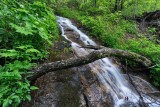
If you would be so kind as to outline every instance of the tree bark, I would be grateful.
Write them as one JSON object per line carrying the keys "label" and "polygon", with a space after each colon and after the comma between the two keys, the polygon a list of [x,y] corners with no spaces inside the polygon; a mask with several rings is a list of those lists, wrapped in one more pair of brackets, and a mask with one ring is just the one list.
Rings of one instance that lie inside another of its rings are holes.
{"label": "tree bark", "polygon": [[65,69],[73,67],[75,67],[90,63],[99,59],[107,57],[111,57],[111,56],[127,59],[137,62],[141,64],[146,67],[152,66],[151,65],[151,61],[145,57],[135,53],[127,51],[117,49],[107,48],[103,48],[101,49],[92,51],[90,54],[83,56],[75,58],[70,58],[66,60],[56,61],[57,62],[46,63],[40,66],[33,70],[32,71],[33,76],[29,78],[30,81],[34,81],[41,76],[47,74],[45,73],[52,72],[58,70]]}

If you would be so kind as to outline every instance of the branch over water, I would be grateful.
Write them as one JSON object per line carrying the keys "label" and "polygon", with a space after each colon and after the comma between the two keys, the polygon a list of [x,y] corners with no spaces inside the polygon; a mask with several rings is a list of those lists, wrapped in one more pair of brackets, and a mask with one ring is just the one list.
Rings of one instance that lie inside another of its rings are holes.
{"label": "branch over water", "polygon": [[32,69],[33,76],[29,78],[29,80],[34,81],[41,76],[46,74],[47,73],[52,72],[58,70],[65,69],[73,67],[81,66],[87,64],[88,64],[97,60],[100,59],[107,57],[117,57],[131,60],[141,64],[142,65],[146,67],[152,66],[151,65],[151,61],[145,57],[135,53],[131,52],[118,49],[115,49],[103,47],[104,48],[98,49],[100,50],[95,50],[90,53],[87,55],[75,58],[70,58],[66,60],[56,61],[57,62],[46,63],[40,66],[33,70]]}

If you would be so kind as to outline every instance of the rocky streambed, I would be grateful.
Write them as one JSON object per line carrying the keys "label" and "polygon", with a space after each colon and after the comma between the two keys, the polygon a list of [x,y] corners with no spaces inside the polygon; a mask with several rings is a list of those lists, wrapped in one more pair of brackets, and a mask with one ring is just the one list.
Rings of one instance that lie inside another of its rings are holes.
{"label": "rocky streambed", "polygon": [[[130,80],[127,74],[122,74],[118,66],[108,59],[103,59],[98,62],[96,61],[91,64],[73,68],[69,69],[62,70],[49,73],[37,79],[34,85],[39,86],[39,90],[32,92],[32,101],[28,103],[24,102],[21,107],[139,107],[141,106],[139,98],[140,96],[137,94],[136,89],[140,92],[144,99],[146,104],[145,106],[151,106],[152,103],[154,107],[159,107],[159,92],[154,88],[146,81],[137,76],[130,75],[130,76],[134,84],[130,84]],[[59,57],[55,57],[55,54],[51,54],[48,61],[53,61],[63,59],[70,57],[77,57],[80,55],[86,54],[92,50],[81,49],[77,46],[86,45],[96,45],[92,40],[85,36],[82,31],[81,33],[76,26],[73,26],[69,19],[58,17],[61,31],[62,32],[62,36],[59,42],[52,47],[51,53],[57,50],[63,50],[58,54],[62,54],[57,56]]]}

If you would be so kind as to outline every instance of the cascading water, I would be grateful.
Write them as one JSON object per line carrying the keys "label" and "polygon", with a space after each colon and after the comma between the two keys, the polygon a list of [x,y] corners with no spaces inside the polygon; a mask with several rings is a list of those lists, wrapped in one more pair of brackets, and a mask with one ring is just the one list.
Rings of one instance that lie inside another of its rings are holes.
{"label": "cascading water", "polygon": [[[102,59],[101,59],[89,64],[89,65],[91,69],[97,76],[100,82],[105,88],[110,90],[114,100],[114,107],[120,107],[127,102],[129,102],[134,103],[134,107],[138,107],[140,99],[138,95],[135,91],[131,90],[131,88],[129,84],[125,78],[123,76],[117,66],[113,64],[111,60],[108,58],[104,58]],[[69,19],[57,16],[58,22],[59,25],[62,33],[61,35],[67,40],[71,42],[71,45],[73,49],[78,56],[82,56],[88,54],[92,51],[91,49],[87,49],[81,48],[81,44],[76,42],[71,39],[66,35],[65,34],[65,29],[66,27],[72,30],[78,34],[79,35],[78,39],[85,45],[91,45],[96,46],[97,44],[87,36],[87,35],[82,32],[75,26],[72,23]],[[144,101],[149,102],[148,106],[155,107],[159,107],[159,103],[154,103],[150,102],[153,100],[148,100],[144,98]]]}

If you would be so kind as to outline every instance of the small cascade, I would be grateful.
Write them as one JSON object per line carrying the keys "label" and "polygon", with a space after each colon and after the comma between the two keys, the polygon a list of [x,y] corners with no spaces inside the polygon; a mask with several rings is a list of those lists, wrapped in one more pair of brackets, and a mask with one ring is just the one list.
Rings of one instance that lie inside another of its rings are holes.
{"label": "small cascade", "polygon": [[[101,59],[87,65],[92,69],[90,70],[94,73],[95,73],[102,87],[108,89],[110,91],[114,101],[114,107],[124,107],[125,104],[130,103],[130,106],[126,106],[129,107],[139,107],[140,100],[139,96],[134,89],[129,83],[126,79],[121,73],[120,69],[113,63],[111,59],[107,58],[102,58],[104,59]],[[74,25],[72,23],[69,19],[58,16],[57,17],[57,21],[59,25],[61,30],[61,34],[64,38],[70,42],[73,49],[77,55],[77,56],[81,56],[89,54],[89,53],[94,50],[90,49],[79,48],[83,45],[91,45],[96,46],[97,44],[92,40],[84,33],[81,31]],[[148,100],[146,96],[143,100],[147,103],[149,103],[148,106],[153,107],[160,107],[159,102],[156,102],[152,103],[152,99]],[[66,33],[66,31],[70,31],[75,32],[78,37],[76,38],[69,37]],[[75,40],[73,39],[77,39],[77,41]],[[80,42],[77,42],[78,41]]]}

